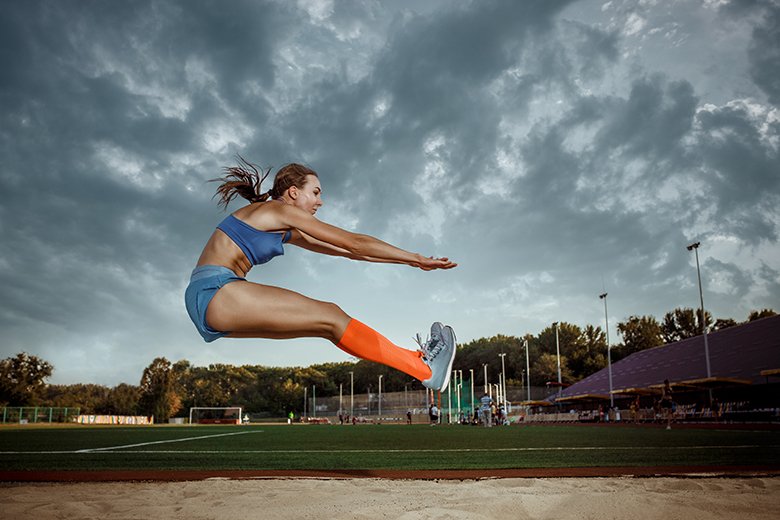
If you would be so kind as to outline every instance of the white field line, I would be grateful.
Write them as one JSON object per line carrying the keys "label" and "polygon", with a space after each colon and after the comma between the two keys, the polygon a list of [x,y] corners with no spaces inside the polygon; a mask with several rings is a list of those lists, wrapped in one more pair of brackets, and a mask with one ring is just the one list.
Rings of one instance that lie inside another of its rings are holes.
{"label": "white field line", "polygon": [[251,433],[258,433],[263,431],[261,430],[253,430],[255,431],[250,431],[227,433],[201,436],[164,440],[117,446],[97,448],[93,448],[77,450],[72,453],[87,453],[107,451],[120,450],[126,448],[137,447],[158,444],[163,444],[181,442],[211,438],[239,435]]}
{"label": "white field line", "polygon": [[[237,435],[241,433],[234,433],[167,441],[158,441],[134,445],[69,451],[0,451],[0,455],[31,454],[86,454],[98,452],[113,454],[275,454],[307,454],[330,453],[338,454],[375,453],[458,453],[476,452],[480,453],[501,452],[533,452],[556,451],[619,451],[636,450],[637,446],[603,446],[581,447],[529,447],[507,448],[481,448],[463,449],[457,448],[445,449],[375,449],[281,450],[124,450],[123,448],[145,445],[198,439],[228,435]],[[700,446],[643,446],[642,449],[686,450],[733,449],[778,449],[780,445],[702,445]]]}

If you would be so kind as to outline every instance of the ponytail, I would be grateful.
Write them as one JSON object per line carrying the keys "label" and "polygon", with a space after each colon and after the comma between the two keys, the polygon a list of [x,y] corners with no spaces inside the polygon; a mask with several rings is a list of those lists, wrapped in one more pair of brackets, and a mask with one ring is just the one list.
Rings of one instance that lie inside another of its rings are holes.
{"label": "ponytail", "polygon": [[236,196],[240,196],[250,202],[265,202],[271,195],[271,191],[264,193],[261,192],[261,185],[270,173],[271,169],[263,172],[257,168],[257,166],[247,161],[238,154],[240,164],[237,166],[222,168],[225,174],[219,178],[213,179],[209,182],[221,182],[215,193],[214,197],[219,197],[219,205],[226,209],[229,204]]}
{"label": "ponytail", "polygon": [[271,168],[264,172],[238,155],[240,165],[222,168],[225,173],[222,177],[210,180],[214,182],[221,182],[215,193],[214,197],[219,197],[219,205],[226,209],[229,204],[236,196],[240,196],[252,203],[265,201],[282,197],[292,185],[302,189],[308,175],[318,176],[314,170],[300,164],[292,163],[283,167],[276,173],[272,188],[266,192],[261,192],[261,183],[270,175]]}

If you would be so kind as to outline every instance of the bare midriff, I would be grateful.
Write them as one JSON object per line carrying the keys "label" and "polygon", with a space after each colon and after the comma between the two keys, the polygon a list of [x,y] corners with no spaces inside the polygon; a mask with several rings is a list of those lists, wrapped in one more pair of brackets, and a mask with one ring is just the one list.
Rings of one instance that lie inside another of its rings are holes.
{"label": "bare midriff", "polygon": [[206,244],[196,266],[209,265],[218,265],[223,266],[231,270],[237,275],[243,277],[248,273],[252,266],[242,251],[225,233],[218,229],[216,229]]}

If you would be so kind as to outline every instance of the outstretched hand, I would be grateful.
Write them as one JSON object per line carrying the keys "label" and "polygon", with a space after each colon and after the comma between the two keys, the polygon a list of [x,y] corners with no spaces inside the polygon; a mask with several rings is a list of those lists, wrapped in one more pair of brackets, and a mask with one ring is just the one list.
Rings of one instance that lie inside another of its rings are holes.
{"label": "outstretched hand", "polygon": [[450,269],[456,267],[458,264],[451,261],[445,257],[441,258],[427,257],[421,257],[419,262],[415,266],[425,271],[431,271],[437,269]]}

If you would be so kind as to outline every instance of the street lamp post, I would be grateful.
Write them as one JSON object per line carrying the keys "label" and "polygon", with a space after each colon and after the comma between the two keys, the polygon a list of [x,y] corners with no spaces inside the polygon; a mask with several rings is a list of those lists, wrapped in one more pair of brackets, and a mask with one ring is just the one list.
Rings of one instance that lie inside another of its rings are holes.
{"label": "street lamp post", "polygon": [[599,295],[599,298],[604,300],[605,315],[606,337],[608,356],[608,372],[609,380],[610,402],[610,407],[614,408],[613,382],[612,376],[611,361],[611,346],[609,340],[608,320],[607,305],[607,297],[608,293],[604,292],[604,293]]}
{"label": "street lamp post", "polygon": [[526,368],[527,390],[527,398],[529,402],[531,399],[530,379],[529,352],[529,348],[528,341],[526,338],[524,341],[524,345],[526,353]]}
{"label": "street lamp post", "polygon": [[703,300],[703,294],[698,254],[698,249],[700,245],[700,242],[696,242],[687,246],[687,250],[695,252],[698,282],[700,295],[701,313],[701,322],[705,351],[706,369],[707,377],[711,378],[711,371],[706,324],[705,312]]}

